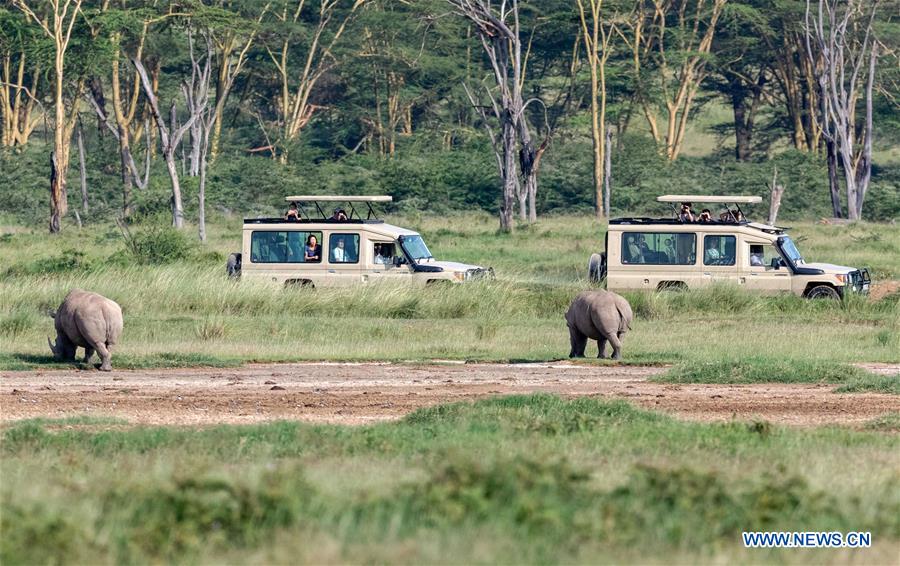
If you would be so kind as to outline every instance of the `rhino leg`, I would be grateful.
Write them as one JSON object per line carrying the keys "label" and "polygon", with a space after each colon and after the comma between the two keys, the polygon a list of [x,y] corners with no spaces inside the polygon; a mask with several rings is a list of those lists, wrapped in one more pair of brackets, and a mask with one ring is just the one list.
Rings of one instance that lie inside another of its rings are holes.
{"label": "rhino leg", "polygon": [[613,352],[612,359],[617,360],[621,360],[621,349],[622,343],[620,339],[623,333],[616,334],[608,336],[609,341],[613,348]]}
{"label": "rhino leg", "polygon": [[99,343],[96,346],[96,350],[101,359],[101,365],[99,369],[102,371],[112,371],[111,362],[111,355],[109,350],[105,344]]}
{"label": "rhino leg", "polygon": [[606,353],[607,339],[601,336],[598,340],[598,359],[602,359],[606,358]]}
{"label": "rhino leg", "polygon": [[579,357],[584,357],[585,350],[587,343],[587,336],[582,333],[572,326],[569,327],[570,335],[570,341],[571,347],[569,356],[570,358]]}
{"label": "rhino leg", "polygon": [[87,346],[83,349],[85,350],[83,363],[87,364],[93,356],[95,352],[94,348],[91,347],[91,346]]}

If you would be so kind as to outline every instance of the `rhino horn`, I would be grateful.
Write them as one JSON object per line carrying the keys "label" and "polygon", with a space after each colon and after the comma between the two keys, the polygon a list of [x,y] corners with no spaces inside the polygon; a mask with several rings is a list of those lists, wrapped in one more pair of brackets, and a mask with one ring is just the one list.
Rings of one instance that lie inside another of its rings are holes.
{"label": "rhino horn", "polygon": [[51,341],[49,335],[47,338],[48,344],[50,348],[54,355],[58,354],[56,346]]}
{"label": "rhino horn", "polygon": [[48,309],[47,313],[51,318],[55,319],[57,312],[51,309]]}

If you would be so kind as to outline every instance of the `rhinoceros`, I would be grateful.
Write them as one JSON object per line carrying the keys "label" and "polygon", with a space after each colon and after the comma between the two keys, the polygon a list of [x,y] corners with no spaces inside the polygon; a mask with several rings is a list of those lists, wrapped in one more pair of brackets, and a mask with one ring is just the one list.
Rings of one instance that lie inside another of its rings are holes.
{"label": "rhinoceros", "polygon": [[48,339],[48,343],[56,358],[68,361],[75,361],[76,347],[83,347],[85,351],[84,362],[88,363],[96,350],[101,359],[100,371],[112,371],[110,349],[119,341],[123,328],[123,318],[120,306],[115,302],[98,294],[77,289],[73,289],[69,292],[56,312],[51,314],[55,320],[55,327],[57,334],[55,344]]}
{"label": "rhinoceros", "polygon": [[588,339],[598,340],[599,358],[605,358],[606,342],[609,341],[613,348],[612,359],[621,359],[622,336],[630,329],[633,318],[633,312],[627,300],[615,293],[603,290],[583,292],[576,296],[565,315],[569,330],[571,346],[569,357],[583,357]]}

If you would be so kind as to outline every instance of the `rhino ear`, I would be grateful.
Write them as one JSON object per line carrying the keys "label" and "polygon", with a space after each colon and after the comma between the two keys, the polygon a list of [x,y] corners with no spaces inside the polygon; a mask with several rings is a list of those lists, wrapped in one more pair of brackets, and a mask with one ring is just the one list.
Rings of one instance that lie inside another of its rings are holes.
{"label": "rhino ear", "polygon": [[47,338],[48,344],[53,354],[56,355],[58,354],[56,346],[52,343],[49,336]]}
{"label": "rhino ear", "polygon": [[47,313],[51,318],[55,319],[57,312],[51,309],[48,309]]}

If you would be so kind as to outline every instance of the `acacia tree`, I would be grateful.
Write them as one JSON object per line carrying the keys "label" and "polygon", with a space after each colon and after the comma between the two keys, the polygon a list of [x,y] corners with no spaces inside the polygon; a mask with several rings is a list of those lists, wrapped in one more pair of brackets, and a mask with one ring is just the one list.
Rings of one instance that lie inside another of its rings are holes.
{"label": "acacia tree", "polygon": [[607,105],[606,66],[611,53],[611,41],[614,34],[614,22],[604,23],[603,0],[589,0],[590,6],[589,15],[584,0],[576,0],[581,26],[581,31],[590,69],[591,85],[591,126],[593,157],[593,175],[595,198],[595,213],[598,218],[603,217],[608,205],[604,207],[604,169],[606,150],[606,113]]}
{"label": "acacia tree", "polygon": [[[104,101],[98,100],[98,94],[102,95],[102,90],[98,93],[89,90],[86,95],[101,123],[105,125],[118,142],[122,185],[122,214],[126,219],[131,213],[131,195],[133,183],[142,189],[146,187],[148,179],[150,152],[149,144],[145,151],[145,173],[143,178],[135,163],[131,149],[131,139],[137,137],[134,126],[141,123],[136,114],[140,106],[141,79],[136,70],[133,74],[127,73],[124,82],[122,78],[122,44],[125,38],[125,32],[122,28],[132,27],[133,23],[127,21],[121,26],[115,25],[109,35],[111,51],[111,83],[112,105],[115,124],[111,122],[109,115],[106,111]],[[150,22],[142,21],[133,26],[140,30],[133,39],[136,45],[135,57],[141,60]],[[128,14],[122,11],[108,15],[110,20],[114,22],[119,17],[128,18]]]}
{"label": "acacia tree", "polygon": [[[680,154],[690,115],[695,106],[696,97],[702,83],[709,73],[709,57],[718,21],[728,0],[638,0],[631,21],[631,35],[621,34],[631,50],[635,82],[635,97],[643,110],[655,142],[664,146],[666,157],[673,162]],[[657,120],[656,105],[663,109],[666,118],[665,131],[661,132]]]}
{"label": "acacia tree", "polygon": [[[317,7],[313,6],[312,13],[306,13],[307,0],[295,0],[291,9],[291,2],[285,2],[277,9],[271,11],[276,30],[275,39],[264,46],[277,71],[281,94],[274,103],[279,122],[282,146],[297,142],[303,129],[309,122],[313,114],[319,107],[313,103],[311,96],[321,78],[338,63],[333,51],[354,15],[367,0],[354,0],[348,5],[341,0],[320,0]],[[291,48],[299,44],[306,52],[299,54]],[[311,31],[307,29],[309,19],[314,22]],[[300,38],[309,36],[308,42],[301,42]],[[301,60],[299,65],[295,63],[298,54]]]}
{"label": "acacia tree", "polygon": [[[489,104],[480,103],[468,85],[464,85],[473,107],[481,116],[492,143],[502,182],[502,202],[500,212],[501,231],[511,231],[514,203],[518,196],[520,220],[536,220],[537,177],[541,158],[549,143],[549,127],[541,143],[535,146],[525,112],[529,104],[533,102],[543,105],[541,99],[533,98],[526,101],[523,95],[528,50],[523,50],[518,0],[502,0],[496,8],[487,0],[448,0],[458,13],[467,19],[476,30],[490,64],[494,84],[492,88],[484,85],[484,92]],[[499,134],[491,124],[490,115],[499,123]]]}
{"label": "acacia tree", "polygon": [[28,48],[36,40],[34,28],[18,12],[12,13],[0,7],[0,143],[5,147],[24,146],[40,120],[42,114],[34,110],[40,106],[38,96],[38,88],[42,72],[40,64],[33,62],[33,58],[28,52]]}
{"label": "acacia tree", "polygon": [[199,59],[195,54],[193,29],[189,27],[187,31],[191,69],[190,79],[181,85],[192,124],[192,141],[198,155],[199,188],[198,193],[198,235],[202,242],[206,242],[205,207],[206,184],[211,134],[217,120],[216,105],[210,103],[211,64],[214,57],[213,41],[210,33],[206,31],[201,34],[205,43],[205,52]]}
{"label": "acacia tree", "polygon": [[80,93],[85,82],[80,78],[75,88],[75,95],[66,100],[64,93],[66,53],[69,47],[73,29],[81,11],[82,0],[46,0],[35,4],[39,4],[50,13],[41,12],[40,16],[25,0],[14,0],[15,5],[29,18],[53,41],[54,69],[53,99],[54,103],[54,148],[51,154],[50,189],[50,205],[51,210],[49,226],[50,233],[58,233],[61,228],[61,219],[68,211],[66,179],[68,171],[72,137],[77,121]]}
{"label": "acacia tree", "polygon": [[[848,218],[855,221],[861,218],[863,203],[871,179],[873,118],[873,90],[879,45],[874,34],[873,25],[877,3],[872,1],[870,10],[862,0],[818,0],[817,15],[811,15],[811,1],[807,0],[806,21],[807,52],[817,80],[819,103],[818,121],[823,136],[830,145],[829,157],[835,158],[843,172],[846,191]],[[857,124],[857,109],[862,95],[864,108],[862,120]],[[837,194],[836,175],[829,180],[832,195]],[[839,203],[834,203],[836,215],[840,214]]]}

